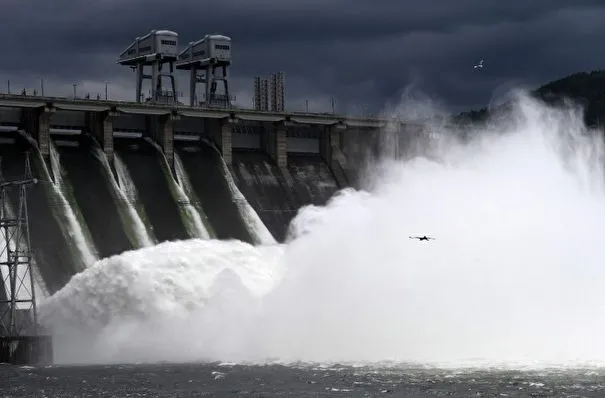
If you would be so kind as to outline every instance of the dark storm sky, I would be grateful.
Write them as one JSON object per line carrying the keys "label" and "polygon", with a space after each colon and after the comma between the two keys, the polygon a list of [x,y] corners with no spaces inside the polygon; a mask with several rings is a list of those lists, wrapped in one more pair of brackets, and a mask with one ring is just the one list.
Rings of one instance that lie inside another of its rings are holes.
{"label": "dark storm sky", "polygon": [[[110,98],[134,99],[134,74],[127,68],[115,64],[116,56],[137,37],[156,27],[178,31],[181,46],[208,33],[221,33],[233,37],[232,87],[241,105],[251,106],[252,77],[281,70],[286,72],[287,109],[302,110],[307,98],[312,110],[325,110],[334,95],[339,111],[377,111],[389,102],[397,102],[406,86],[410,85],[449,107],[458,110],[486,105],[492,97],[516,85],[535,86],[574,72],[601,69],[605,64],[605,3],[601,0],[231,0],[207,1],[203,0],[0,0],[0,55],[0,92],[6,92],[7,80],[11,81],[12,91],[38,88],[43,77],[46,95],[68,96],[73,92],[72,83],[77,82],[78,95],[103,93],[105,81],[109,82]],[[486,69],[476,72],[471,66],[481,58],[485,59]],[[182,74],[179,91],[186,92],[186,75]]]}

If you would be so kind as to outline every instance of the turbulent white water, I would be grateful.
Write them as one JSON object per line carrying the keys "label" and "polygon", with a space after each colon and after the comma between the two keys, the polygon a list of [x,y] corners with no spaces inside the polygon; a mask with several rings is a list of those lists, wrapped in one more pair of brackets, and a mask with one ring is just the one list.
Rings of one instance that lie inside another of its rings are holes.
{"label": "turbulent white water", "polygon": [[[587,137],[576,112],[550,109],[523,98],[506,125],[493,126],[470,144],[458,144],[445,130],[430,149],[432,161],[419,157],[407,162],[390,160],[376,174],[372,192],[345,191],[334,198],[325,208],[307,207],[299,213],[292,228],[297,234],[285,245],[253,247],[240,242],[194,241],[168,243],[104,260],[77,276],[43,305],[43,317],[56,328],[58,360],[116,362],[124,361],[187,360],[261,361],[273,358],[285,361],[367,362],[384,360],[453,363],[556,363],[605,362],[605,295],[601,292],[605,274],[605,254],[601,241],[605,233],[605,198],[602,141]],[[427,234],[438,238],[427,243],[408,239],[412,234]]]}
{"label": "turbulent white water", "polygon": [[[184,212],[183,219],[185,226],[190,236],[203,239],[208,239],[211,237],[209,232],[203,222],[202,217],[196,208],[191,203],[190,199],[187,195],[180,181],[178,181],[172,176],[172,172],[169,172],[169,183],[173,184],[173,188],[175,189],[176,199],[182,207],[182,211]],[[161,147],[156,143],[147,137],[146,136],[146,141],[156,148],[163,159],[166,169],[170,170],[167,160]],[[178,165],[184,173],[180,160],[176,160],[176,152],[175,154],[175,166]],[[180,177],[184,177],[182,173]]]}
{"label": "turbulent white water", "polygon": [[[73,210],[63,192],[63,182],[61,170],[59,154],[51,139],[49,143],[50,157],[50,161],[55,182],[53,188],[64,209],[64,216],[67,222],[67,228],[69,236],[75,243],[75,245],[80,252],[83,261],[86,266],[93,264],[97,259],[96,250],[93,243],[86,235]],[[49,173],[46,167],[46,163],[42,160],[43,169],[51,182]]]}
{"label": "turbulent white water", "polygon": [[99,160],[104,168],[112,185],[114,191],[125,204],[129,217],[127,221],[132,227],[135,233],[140,247],[149,246],[155,243],[155,239],[150,234],[145,225],[142,218],[133,204],[137,202],[138,198],[138,193],[126,166],[115,152],[113,156],[113,161],[118,179],[118,181],[115,181],[113,174],[106,155],[101,148],[95,146],[93,150],[95,155]]}
{"label": "turbulent white water", "polygon": [[190,203],[190,195],[194,192],[187,173],[177,152],[175,150],[174,155],[174,162],[176,178],[176,182],[179,190],[179,196],[188,202],[187,209],[188,214],[191,219],[190,223],[194,225],[190,233],[194,234],[198,238],[207,239],[211,237],[211,235],[207,227],[202,218],[207,219],[202,208],[197,208]]}
{"label": "turbulent white water", "polygon": [[[267,245],[277,244],[277,242],[271,233],[262,221],[254,209],[246,199],[237,186],[225,161],[221,155],[220,158],[224,175],[230,191],[232,199],[235,203],[242,218],[246,225],[247,229],[250,233],[256,244]],[[210,145],[217,151],[219,150],[212,143],[207,143]]]}
{"label": "turbulent white water", "polygon": [[[209,354],[213,349],[207,345],[217,342],[217,354],[232,346],[228,336],[239,331],[235,326],[242,323],[255,308],[255,300],[270,291],[283,272],[280,261],[283,251],[280,246],[254,247],[244,242],[194,239],[180,242],[168,242],[101,260],[86,272],[74,276],[68,285],[46,301],[41,312],[42,320],[55,327],[58,361],[99,361],[103,362],[152,361],[164,358],[195,360],[206,350]],[[227,337],[225,344],[219,343],[220,336]]]}

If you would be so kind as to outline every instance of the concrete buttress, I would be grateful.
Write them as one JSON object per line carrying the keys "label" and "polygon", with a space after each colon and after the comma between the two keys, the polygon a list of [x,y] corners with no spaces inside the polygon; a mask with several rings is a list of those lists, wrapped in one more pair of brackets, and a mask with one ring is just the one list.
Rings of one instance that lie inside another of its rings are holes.
{"label": "concrete buttress", "polygon": [[180,116],[172,114],[168,115],[160,116],[158,120],[156,139],[156,142],[158,142],[162,149],[167,160],[171,170],[174,170],[174,134],[173,125],[175,120],[179,120]]}
{"label": "concrete buttress", "polygon": [[275,162],[279,168],[287,168],[287,128],[286,124],[282,122],[278,122],[273,124],[266,129],[263,136],[264,146],[267,153]]}
{"label": "concrete buttress", "polygon": [[101,145],[104,152],[110,162],[113,160],[114,149],[113,134],[113,125],[114,119],[119,113],[108,111],[103,112],[91,112],[87,113],[87,119],[88,129],[92,135],[96,138]]}
{"label": "concrete buttress", "polygon": [[325,127],[320,136],[320,155],[330,168],[337,182],[341,188],[349,185],[348,168],[346,158],[341,149],[340,138],[342,132],[346,131],[346,126],[341,124],[330,125]]}
{"label": "concrete buttress", "polygon": [[22,124],[27,133],[31,135],[37,142],[39,151],[46,160],[50,154],[50,121],[55,109],[44,106],[40,108],[24,108],[22,114]]}
{"label": "concrete buttress", "polygon": [[225,118],[220,120],[215,124],[211,131],[211,136],[219,149],[226,164],[231,166],[232,162],[232,135],[233,125],[234,121],[230,118]]}

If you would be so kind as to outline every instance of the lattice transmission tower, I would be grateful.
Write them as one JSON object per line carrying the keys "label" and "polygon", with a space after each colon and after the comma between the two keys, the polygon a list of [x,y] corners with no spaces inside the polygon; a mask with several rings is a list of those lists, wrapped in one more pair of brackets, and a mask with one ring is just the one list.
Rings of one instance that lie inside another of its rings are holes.
{"label": "lattice transmission tower", "polygon": [[[27,205],[27,188],[37,183],[37,179],[33,178],[28,153],[26,157],[25,174],[21,180],[7,181],[0,177],[0,272],[3,282],[0,286],[0,336],[16,338],[22,336],[38,336],[38,323],[32,264],[32,254],[30,249],[29,220]],[[18,201],[16,209],[11,206],[11,199]]]}

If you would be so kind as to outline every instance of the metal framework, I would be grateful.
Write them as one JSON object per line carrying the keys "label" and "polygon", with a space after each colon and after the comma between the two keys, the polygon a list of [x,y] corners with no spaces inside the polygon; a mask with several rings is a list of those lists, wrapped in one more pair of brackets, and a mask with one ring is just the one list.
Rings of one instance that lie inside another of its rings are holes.
{"label": "metal framework", "polygon": [[262,77],[258,76],[254,78],[254,94],[253,101],[255,110],[263,111],[284,112],[285,110],[285,96],[284,94],[285,76],[284,72],[273,73],[270,77]]}
{"label": "metal framework", "polygon": [[264,78],[262,79],[261,80],[261,92],[260,96],[261,100],[261,106],[260,110],[268,111],[269,109],[269,98],[270,100],[269,91],[269,83],[268,79]]}
{"label": "metal framework", "polygon": [[[32,254],[30,250],[29,222],[27,206],[27,187],[37,183],[37,179],[32,177],[29,155],[26,156],[25,175],[23,179],[14,181],[0,181],[0,228],[2,241],[0,245],[0,268],[3,281],[0,294],[0,336],[16,337],[21,336],[36,336],[38,332],[38,324],[32,265]],[[16,212],[11,211],[9,194],[15,190],[18,191],[18,204]]]}
{"label": "metal framework", "polygon": [[[137,102],[142,102],[144,95],[142,90],[143,84],[143,80],[147,79],[151,80],[151,84],[150,95],[146,101],[157,103],[163,103],[170,104],[174,102],[177,102],[178,96],[174,74],[174,61],[161,58],[151,64],[151,74],[146,74],[144,71],[145,63],[141,63],[130,67],[137,73],[136,82],[136,90]],[[162,78],[167,78],[170,85],[170,90],[164,90],[162,82]],[[164,64],[168,64],[168,72],[162,72]]]}
{"label": "metal framework", "polygon": [[[175,65],[176,69],[189,71],[189,86],[190,106],[201,105],[230,107],[233,99],[230,94],[228,70],[231,64],[231,38],[221,35],[206,35],[201,39],[191,43],[179,54],[179,58]],[[202,99],[197,98],[197,84],[204,84],[204,93]],[[222,93],[217,92],[218,84],[222,85]]]}
{"label": "metal framework", "polygon": [[[175,77],[174,74],[174,64],[177,58],[178,48],[178,35],[174,32],[166,30],[152,30],[150,33],[142,37],[137,37],[135,41],[119,56],[117,63],[121,65],[129,66],[132,70],[136,72],[136,102],[142,102],[163,103],[170,104],[178,101]],[[143,80],[151,80],[150,97],[143,101]],[[170,90],[164,90],[163,85],[163,78],[167,78],[170,86]],[[145,73],[145,67],[151,67],[151,74]]]}
{"label": "metal framework", "polygon": [[284,88],[285,72],[279,72],[271,75],[271,110],[274,112],[285,112],[285,101]]}
{"label": "metal framework", "polygon": [[[177,66],[178,69],[187,69],[190,73],[189,91],[190,101],[190,106],[195,106],[196,103],[204,103],[207,105],[212,105],[229,106],[231,102],[231,98],[229,90],[228,75],[229,62],[217,62],[215,63],[209,63],[205,65],[193,64],[183,66],[181,65]],[[198,84],[204,84],[204,93],[202,99],[197,98],[196,89]],[[221,82],[223,87],[223,94],[217,93],[218,83]],[[221,73],[217,74],[218,69]]]}
{"label": "metal framework", "polygon": [[254,79],[254,86],[253,105],[253,109],[259,111],[257,110],[261,110],[261,77],[257,75]]}

